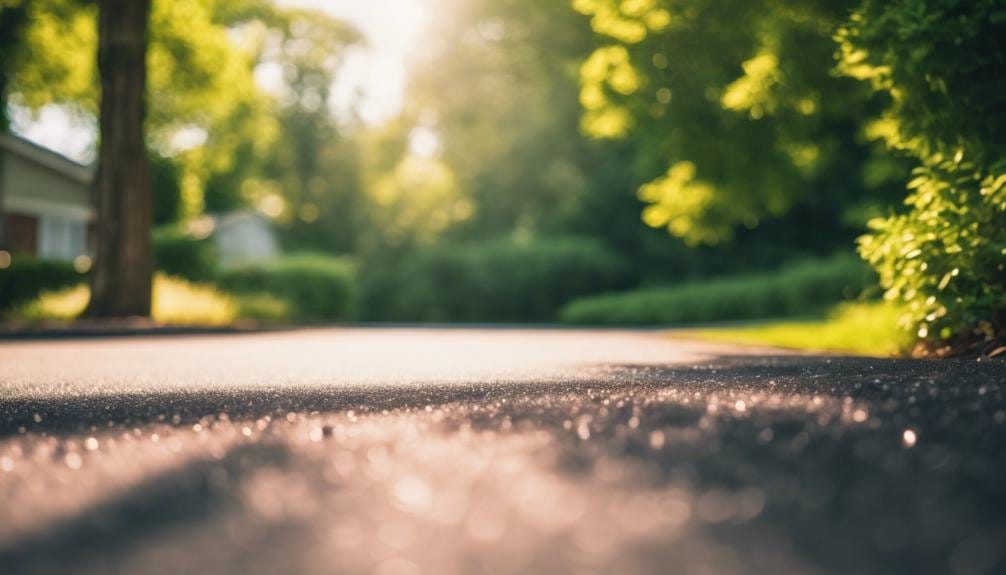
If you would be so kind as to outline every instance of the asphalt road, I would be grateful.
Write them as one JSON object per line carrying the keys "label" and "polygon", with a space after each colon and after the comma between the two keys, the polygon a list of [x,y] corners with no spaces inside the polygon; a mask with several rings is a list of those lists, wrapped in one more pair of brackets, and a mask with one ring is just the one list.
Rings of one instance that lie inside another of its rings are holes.
{"label": "asphalt road", "polygon": [[335,329],[259,334],[0,342],[0,573],[338,573],[392,575],[471,573],[695,573],[989,574],[1006,572],[1006,365],[1001,362],[889,360],[811,356],[675,341],[654,333],[527,330]]}

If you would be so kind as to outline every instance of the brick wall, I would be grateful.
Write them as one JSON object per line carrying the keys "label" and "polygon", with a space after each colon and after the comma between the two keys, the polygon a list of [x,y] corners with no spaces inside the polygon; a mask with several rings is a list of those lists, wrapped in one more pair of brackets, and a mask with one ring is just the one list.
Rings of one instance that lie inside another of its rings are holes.
{"label": "brick wall", "polygon": [[37,254],[37,245],[38,235],[38,217],[7,212],[4,216],[4,233],[5,249],[13,253]]}

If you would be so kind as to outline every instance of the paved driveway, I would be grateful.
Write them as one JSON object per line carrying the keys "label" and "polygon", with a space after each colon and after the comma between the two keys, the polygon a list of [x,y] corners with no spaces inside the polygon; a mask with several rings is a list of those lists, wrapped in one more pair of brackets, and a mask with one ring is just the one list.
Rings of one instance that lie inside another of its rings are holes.
{"label": "paved driveway", "polygon": [[655,333],[619,331],[410,329],[329,329],[260,334],[0,342],[0,569],[5,573],[369,573],[381,574],[520,573],[927,573],[980,574],[1006,571],[1006,399],[1006,364],[968,361],[922,361],[816,357],[670,340]]}

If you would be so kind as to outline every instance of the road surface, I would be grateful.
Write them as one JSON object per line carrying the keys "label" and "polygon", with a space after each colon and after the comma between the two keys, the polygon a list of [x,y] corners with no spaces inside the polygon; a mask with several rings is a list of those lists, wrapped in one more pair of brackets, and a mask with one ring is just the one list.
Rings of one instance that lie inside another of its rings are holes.
{"label": "road surface", "polygon": [[308,329],[281,333],[0,342],[0,570],[4,573],[335,573],[393,575],[472,573],[892,574],[944,573],[974,575],[1006,572],[1006,367],[1002,362],[889,360],[814,356],[677,341],[656,333],[611,331],[410,329]]}

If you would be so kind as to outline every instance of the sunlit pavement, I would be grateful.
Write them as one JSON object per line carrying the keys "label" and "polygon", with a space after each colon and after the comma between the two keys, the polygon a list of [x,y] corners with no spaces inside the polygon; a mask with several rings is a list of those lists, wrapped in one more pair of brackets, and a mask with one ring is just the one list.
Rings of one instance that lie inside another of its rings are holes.
{"label": "sunlit pavement", "polygon": [[263,334],[8,342],[0,344],[0,571],[7,573],[372,573],[383,575],[474,573],[950,573],[963,575],[1006,572],[1006,412],[1004,363],[914,361],[815,357],[674,341],[653,333],[615,331],[336,329]]}

